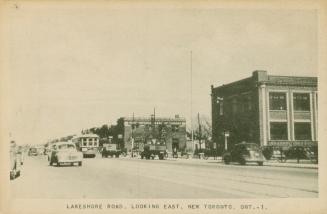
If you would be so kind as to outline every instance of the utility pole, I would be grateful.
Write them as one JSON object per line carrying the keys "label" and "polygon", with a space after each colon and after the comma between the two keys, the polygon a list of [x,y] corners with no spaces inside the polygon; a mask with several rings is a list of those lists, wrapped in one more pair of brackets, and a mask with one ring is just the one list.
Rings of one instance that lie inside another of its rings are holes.
{"label": "utility pole", "polygon": [[152,139],[156,139],[155,124],[156,120],[155,115],[155,109],[154,107],[154,111],[152,115],[151,114],[151,119],[152,133]]}
{"label": "utility pole", "polygon": [[199,137],[198,141],[199,139],[200,150],[201,148],[202,141],[201,143],[202,133],[200,121],[199,112],[198,114],[198,120],[199,132],[199,136],[198,139]]}
{"label": "utility pole", "polygon": [[155,134],[155,124],[156,120],[155,111],[155,106],[154,109],[154,127],[153,125],[154,132]]}
{"label": "utility pole", "polygon": [[193,95],[192,90],[193,90],[192,87],[193,82],[192,69],[192,51],[190,51],[190,99],[191,115],[191,140],[193,149],[193,153],[195,151],[194,138],[193,128],[192,123],[193,125],[193,118],[192,120],[193,115],[192,100],[192,93]]}
{"label": "utility pole", "polygon": [[154,106],[153,111],[153,131],[152,129],[153,134],[153,138],[156,139],[157,139],[156,132],[156,109]]}
{"label": "utility pole", "polygon": [[132,157],[133,157],[134,143],[134,132],[133,134],[134,128],[134,113],[133,111],[132,125],[132,137],[131,141],[132,147],[131,145],[132,149],[131,147],[132,151],[130,152],[132,153]]}

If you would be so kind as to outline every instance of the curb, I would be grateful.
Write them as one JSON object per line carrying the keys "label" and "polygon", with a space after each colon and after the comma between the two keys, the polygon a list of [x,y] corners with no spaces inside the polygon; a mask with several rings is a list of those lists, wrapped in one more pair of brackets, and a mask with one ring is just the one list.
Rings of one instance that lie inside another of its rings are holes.
{"label": "curb", "polygon": [[300,168],[313,169],[317,169],[319,168],[318,165],[308,165],[310,164],[306,165],[292,165],[276,164],[275,164],[268,163],[264,164],[264,166],[277,167],[281,167],[296,168]]}
{"label": "curb", "polygon": [[[300,164],[298,165],[294,164],[282,163],[278,163],[264,162],[264,165],[262,166],[273,167],[296,168],[314,169],[318,169],[319,168],[317,164]],[[208,163],[208,160],[205,160],[193,159],[194,162],[203,163]],[[172,159],[175,161],[186,160],[188,159],[180,159],[176,158],[178,159]],[[212,161],[217,161],[217,163],[224,163],[220,160],[209,160]]]}
{"label": "curb", "polygon": [[[317,164],[301,164],[297,165],[295,164],[281,163],[277,163],[265,162],[263,166],[272,167],[292,168],[298,168],[313,169],[317,169],[319,168]],[[215,160],[211,160],[193,159],[188,159],[172,158],[168,158],[165,160],[169,161],[178,162],[178,161],[187,162],[189,163],[194,162],[202,164],[210,163],[207,161],[215,161],[218,163],[223,164],[222,160],[221,159]],[[126,158],[129,159],[131,158]]]}

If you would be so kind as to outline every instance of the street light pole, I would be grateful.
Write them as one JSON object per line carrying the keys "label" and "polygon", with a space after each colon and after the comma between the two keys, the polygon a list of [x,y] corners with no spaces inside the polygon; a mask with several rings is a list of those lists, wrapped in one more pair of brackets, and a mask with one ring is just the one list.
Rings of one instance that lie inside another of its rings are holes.
{"label": "street light pole", "polygon": [[193,91],[192,86],[193,82],[192,69],[192,51],[190,51],[190,99],[191,115],[191,119],[190,117],[191,123],[191,139],[193,150],[193,154],[195,150],[194,139],[193,126],[192,128],[193,121],[192,116],[193,116],[192,99],[192,89]]}
{"label": "street light pole", "polygon": [[134,128],[134,113],[133,111],[132,125],[132,134],[131,145],[132,143],[131,147],[132,159],[134,156],[133,157],[134,144],[134,132],[133,134]]}
{"label": "street light pole", "polygon": [[198,139],[199,141],[200,151],[202,147],[201,145],[202,145],[201,139],[202,141],[201,137],[202,139],[202,136],[201,127],[199,114],[198,112],[198,119],[199,133]]}
{"label": "street light pole", "polygon": [[227,139],[229,136],[229,131],[224,131],[225,145],[225,151],[227,151],[228,147],[228,139]]}

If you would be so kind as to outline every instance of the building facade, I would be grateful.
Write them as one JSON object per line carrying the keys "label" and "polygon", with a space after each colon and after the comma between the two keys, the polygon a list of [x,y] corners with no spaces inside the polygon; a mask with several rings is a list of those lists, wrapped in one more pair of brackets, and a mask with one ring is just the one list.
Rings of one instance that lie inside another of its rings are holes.
{"label": "building facade", "polygon": [[317,145],[318,131],[318,124],[317,120],[318,114],[318,110],[317,77],[312,77],[280,76],[268,75],[266,71],[254,71],[251,77],[228,84],[217,87],[211,86],[212,110],[212,118],[213,142],[217,143],[218,148],[224,148],[225,140],[225,136],[228,136],[227,141],[229,145],[245,141],[258,143],[263,146],[289,147],[293,145],[312,146]]}
{"label": "building facade", "polygon": [[160,117],[156,118],[152,117],[123,117],[118,120],[117,126],[120,131],[119,137],[123,142],[124,148],[131,152],[132,148],[137,149],[142,147],[145,139],[150,138],[156,138],[156,139],[166,143],[168,152],[172,152],[175,148],[179,152],[186,150],[186,120],[176,115],[175,118],[166,118]]}

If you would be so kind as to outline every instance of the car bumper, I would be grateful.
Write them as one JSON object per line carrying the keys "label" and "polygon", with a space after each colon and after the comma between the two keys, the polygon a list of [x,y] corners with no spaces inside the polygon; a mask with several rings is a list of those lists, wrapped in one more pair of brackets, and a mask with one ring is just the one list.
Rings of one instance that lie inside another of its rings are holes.
{"label": "car bumper", "polygon": [[95,155],[96,153],[96,151],[94,150],[86,150],[88,151],[83,151],[83,154],[88,155]]}
{"label": "car bumper", "polygon": [[65,159],[60,160],[59,158],[58,162],[61,163],[73,163],[82,162],[82,160],[80,159],[69,160]]}
{"label": "car bumper", "polygon": [[266,159],[258,158],[245,158],[246,162],[264,162],[265,160]]}

